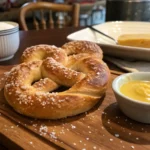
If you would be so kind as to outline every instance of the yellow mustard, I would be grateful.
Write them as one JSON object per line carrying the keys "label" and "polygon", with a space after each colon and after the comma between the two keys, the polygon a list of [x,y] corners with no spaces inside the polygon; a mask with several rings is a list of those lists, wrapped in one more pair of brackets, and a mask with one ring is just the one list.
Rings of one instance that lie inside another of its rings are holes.
{"label": "yellow mustard", "polygon": [[120,92],[126,96],[132,98],[132,99],[141,101],[146,102],[150,102],[150,81],[139,81],[135,80],[137,81],[130,81],[124,84],[120,87]]}

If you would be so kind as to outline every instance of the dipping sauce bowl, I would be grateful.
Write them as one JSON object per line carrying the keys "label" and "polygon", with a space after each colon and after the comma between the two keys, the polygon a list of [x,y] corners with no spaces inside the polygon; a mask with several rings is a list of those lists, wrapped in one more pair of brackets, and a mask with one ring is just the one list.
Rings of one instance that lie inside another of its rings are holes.
{"label": "dipping sauce bowl", "polygon": [[[144,123],[150,123],[150,101],[148,97],[150,97],[149,93],[150,91],[150,85],[146,85],[150,83],[150,72],[138,72],[136,73],[127,73],[119,76],[113,80],[112,84],[112,88],[114,92],[116,99],[118,103],[119,107],[125,115],[126,115],[130,118],[136,121]],[[126,90],[129,92],[125,93],[120,89],[125,85],[126,85]],[[141,100],[137,98],[138,95],[143,99]],[[147,96],[147,100],[145,102],[144,98],[145,100]],[[131,84],[135,82],[137,83],[135,84]],[[132,92],[136,92],[133,94],[132,93]],[[134,97],[130,96],[130,95],[134,95],[132,96]],[[131,91],[134,90],[136,91]],[[129,85],[129,89],[128,87]]]}

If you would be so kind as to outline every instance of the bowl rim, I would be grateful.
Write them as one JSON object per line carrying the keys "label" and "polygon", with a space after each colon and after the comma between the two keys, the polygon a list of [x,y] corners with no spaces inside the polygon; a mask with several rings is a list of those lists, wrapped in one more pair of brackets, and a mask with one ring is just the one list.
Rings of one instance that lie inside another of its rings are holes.
{"label": "bowl rim", "polygon": [[117,84],[118,80],[120,80],[126,77],[127,76],[131,76],[135,74],[140,75],[138,76],[145,74],[149,74],[150,77],[150,72],[135,72],[133,73],[126,73],[119,76],[114,79],[112,83],[112,88],[115,93],[127,100],[133,103],[137,103],[143,105],[150,106],[150,102],[144,102],[130,98],[131,97],[126,96],[123,94],[118,90],[117,90],[116,86],[119,86]]}
{"label": "bowl rim", "polygon": [[0,37],[3,36],[11,35],[18,32],[19,34],[19,30],[16,30],[8,32],[0,33]]}
{"label": "bowl rim", "polygon": [[14,31],[19,30],[19,27],[17,27],[15,28],[3,30],[0,30],[0,35],[2,33],[6,33]]}

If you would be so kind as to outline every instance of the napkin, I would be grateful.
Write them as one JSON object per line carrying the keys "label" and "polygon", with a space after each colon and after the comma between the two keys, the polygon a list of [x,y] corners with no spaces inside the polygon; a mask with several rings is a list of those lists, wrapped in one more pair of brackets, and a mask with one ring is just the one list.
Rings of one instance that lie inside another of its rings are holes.
{"label": "napkin", "polygon": [[109,56],[105,56],[104,59],[109,62],[112,63],[118,67],[126,71],[131,72],[150,72],[150,62],[146,61],[141,61],[135,60],[137,61],[133,60],[125,60],[117,58],[116,58]]}

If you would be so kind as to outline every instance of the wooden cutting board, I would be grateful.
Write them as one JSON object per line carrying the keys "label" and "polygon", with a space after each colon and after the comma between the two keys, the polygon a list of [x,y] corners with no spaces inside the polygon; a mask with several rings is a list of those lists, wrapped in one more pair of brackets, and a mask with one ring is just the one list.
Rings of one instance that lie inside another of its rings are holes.
{"label": "wooden cutting board", "polygon": [[[1,80],[0,87],[1,91],[0,92],[0,113],[7,116],[10,119],[14,121],[18,124],[23,126],[29,130],[30,132],[34,133],[38,136],[42,137],[42,139],[53,143],[57,145],[62,148],[66,149],[95,150],[95,149],[104,150],[128,149],[135,149],[139,150],[150,149],[150,125],[146,124],[139,123],[130,119],[123,114],[119,109],[111,87],[111,82],[105,96],[100,101],[93,109],[88,112],[76,116],[54,121],[50,120],[42,120],[32,119],[21,115],[17,113],[9,106],[5,100],[3,93],[3,86],[4,80]],[[2,74],[6,71],[9,71],[10,67],[0,67],[0,75],[1,79],[5,76]],[[117,76],[112,74],[111,81]],[[18,142],[13,140],[12,140],[13,143]],[[34,147],[34,143],[32,143]]]}

